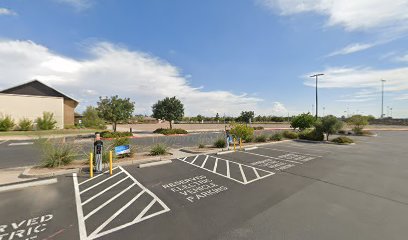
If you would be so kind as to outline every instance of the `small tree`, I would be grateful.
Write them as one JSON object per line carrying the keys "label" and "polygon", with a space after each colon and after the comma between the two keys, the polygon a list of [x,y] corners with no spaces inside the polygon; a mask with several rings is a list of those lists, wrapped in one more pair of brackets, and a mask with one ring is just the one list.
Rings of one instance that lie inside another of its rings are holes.
{"label": "small tree", "polygon": [[363,133],[363,129],[367,124],[368,126],[368,121],[367,117],[360,115],[354,115],[348,119],[347,122],[349,124],[353,126],[352,129],[356,134],[361,134]]}
{"label": "small tree", "polygon": [[295,129],[297,129],[297,128],[302,131],[305,129],[310,128],[314,125],[315,121],[315,117],[309,113],[304,113],[292,118],[291,123],[291,127]]}
{"label": "small tree", "polygon": [[254,119],[254,111],[242,111],[240,115],[237,120],[242,122],[249,123],[251,119]]}
{"label": "small tree", "polygon": [[112,123],[113,131],[116,132],[116,127],[118,122],[123,121],[129,120],[132,116],[135,108],[134,106],[134,102],[131,102],[129,98],[120,98],[116,95],[109,98],[108,97],[102,98],[101,96],[97,105],[98,105],[97,109],[99,117],[103,119]]}
{"label": "small tree", "polygon": [[235,137],[242,139],[245,141],[247,141],[252,138],[254,133],[254,129],[251,127],[247,126],[244,124],[233,124],[231,129],[230,132],[233,135],[235,135]]}
{"label": "small tree", "polygon": [[326,139],[328,142],[329,138],[329,135],[334,134],[343,127],[343,122],[339,120],[334,116],[333,115],[329,115],[324,117],[323,118],[315,123],[316,131],[320,131],[326,134]]}
{"label": "small tree", "polygon": [[160,100],[152,106],[153,117],[157,119],[163,119],[169,121],[170,127],[171,130],[172,128],[172,121],[177,120],[182,120],[184,113],[184,107],[180,100],[179,100],[175,97],[170,98],[166,97],[165,99],[161,100]]}
{"label": "small tree", "polygon": [[98,110],[94,107],[89,105],[83,113],[83,118],[82,118],[84,126],[88,128],[93,128],[104,129],[106,128],[104,120],[99,117],[98,114]]}

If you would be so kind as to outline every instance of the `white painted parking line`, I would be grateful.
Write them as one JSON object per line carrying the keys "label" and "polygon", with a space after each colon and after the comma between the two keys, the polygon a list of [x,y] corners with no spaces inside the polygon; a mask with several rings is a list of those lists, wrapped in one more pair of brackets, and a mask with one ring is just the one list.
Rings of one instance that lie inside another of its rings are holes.
{"label": "white painted parking line", "polygon": [[198,154],[193,160],[191,163],[194,164],[195,160],[196,161],[198,157]]}
{"label": "white painted parking line", "polygon": [[209,157],[208,155],[207,155],[202,165],[201,166],[202,169],[205,165]]}
{"label": "white painted parking line", "polygon": [[252,155],[264,157],[272,159],[275,159],[288,162],[299,164],[302,164],[302,162],[295,161],[283,159],[283,158],[276,157],[272,157],[267,155],[259,154],[247,151],[245,151],[241,153],[244,153]]}
{"label": "white painted parking line", "polygon": [[9,140],[4,140],[6,141],[2,141],[1,140],[0,145],[7,142]]}
{"label": "white painted parking line", "polygon": [[118,185],[122,182],[130,178],[128,177],[126,177],[124,178],[112,185],[102,191],[101,191],[97,194],[96,194],[81,204],[84,205],[90,202],[94,199],[106,192]]}
{"label": "white painted parking line", "polygon": [[[130,174],[119,165],[119,172],[112,176],[95,183],[80,193],[79,186],[76,174],[73,174],[74,181],[75,197],[77,207],[77,211],[80,235],[80,240],[87,240],[96,239],[140,222],[170,211],[166,204],[153,193],[139,182]],[[88,235],[86,228],[86,224],[85,220],[90,221],[94,219],[93,215],[98,212],[103,210],[108,204],[113,202],[134,187],[140,189],[135,196],[118,210],[110,216],[100,225]],[[125,182],[127,180],[131,180],[128,186],[112,197],[91,211],[85,216],[83,213],[83,205],[91,203],[98,197],[109,192],[112,192],[121,183]],[[126,174],[125,178],[119,180],[112,185],[107,186],[104,190],[89,198],[81,202],[80,194],[104,183],[109,179],[122,174]],[[122,213],[129,214],[135,214],[133,220],[110,229],[104,229]],[[148,194],[153,200],[148,203],[143,203],[143,210],[140,212],[136,212],[132,209],[129,209],[143,194]],[[161,205],[161,210],[156,211],[148,215],[146,215],[156,202]]]}
{"label": "white painted parking line", "polygon": [[288,150],[284,150],[273,148],[262,147],[258,147],[258,148],[271,150],[276,151],[291,153],[299,154],[304,155],[306,155],[314,157],[322,157],[322,156],[310,154],[305,153],[295,152]]}
{"label": "white painted parking line", "polygon": [[[213,160],[214,158],[214,167],[208,168],[206,168],[204,164],[199,165],[195,164],[194,163],[187,160],[187,158],[179,158],[178,160],[189,164],[202,169],[218,175],[234,181],[239,183],[245,185],[264,178],[271,176],[275,174],[274,172],[269,171],[239,163],[225,159],[220,158],[209,155],[196,155],[194,159],[198,156],[206,156],[206,159],[212,158]],[[243,178],[241,179],[243,180],[232,177],[230,172],[231,164],[234,164],[238,165],[240,176]],[[253,179],[248,181],[248,180],[243,167],[250,168],[255,172],[256,178]],[[226,164],[226,173],[222,173],[219,171],[217,171],[219,164],[223,160]],[[260,176],[259,172],[263,172],[265,174],[262,176]]]}
{"label": "white painted parking line", "polygon": [[19,142],[17,143],[11,143],[7,145],[10,146],[18,146],[27,145],[31,145],[35,143],[33,142]]}
{"label": "white painted parking line", "polygon": [[95,184],[80,192],[80,194],[82,194],[98,186],[111,179],[121,174],[122,173],[124,172],[120,172],[118,173],[113,175]]}
{"label": "white painted parking line", "polygon": [[[106,171],[101,174],[97,175],[92,178],[90,178],[86,180],[85,180],[78,184],[80,186],[85,183],[96,179],[101,176],[102,176],[110,171],[111,170],[108,170]],[[112,169],[113,171],[117,169],[119,167],[116,167]]]}

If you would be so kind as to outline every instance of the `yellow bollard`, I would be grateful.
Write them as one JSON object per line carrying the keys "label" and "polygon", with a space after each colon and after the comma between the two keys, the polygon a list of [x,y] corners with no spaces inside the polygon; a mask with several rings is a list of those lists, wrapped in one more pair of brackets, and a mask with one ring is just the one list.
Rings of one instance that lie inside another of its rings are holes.
{"label": "yellow bollard", "polygon": [[234,147],[234,151],[236,151],[236,140],[237,139],[233,138]]}
{"label": "yellow bollard", "polygon": [[112,156],[112,151],[109,152],[109,157],[110,165],[109,163],[110,170],[109,168],[110,172],[110,175],[112,175],[112,163],[113,165],[112,160],[113,157]]}
{"label": "yellow bollard", "polygon": [[239,140],[240,150],[242,150],[242,139],[240,138]]}
{"label": "yellow bollard", "polygon": [[90,178],[94,177],[93,176],[93,154],[91,151],[90,156]]}

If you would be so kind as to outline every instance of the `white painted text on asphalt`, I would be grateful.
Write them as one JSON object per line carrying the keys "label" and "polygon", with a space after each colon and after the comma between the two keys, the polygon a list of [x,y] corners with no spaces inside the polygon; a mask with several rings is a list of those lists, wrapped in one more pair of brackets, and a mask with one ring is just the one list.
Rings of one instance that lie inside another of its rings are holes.
{"label": "white painted text on asphalt", "polygon": [[23,220],[4,225],[0,225],[0,240],[4,240],[23,239],[27,240],[32,239],[36,239],[38,234],[45,231],[47,226],[47,222],[49,222],[54,216],[50,214]]}

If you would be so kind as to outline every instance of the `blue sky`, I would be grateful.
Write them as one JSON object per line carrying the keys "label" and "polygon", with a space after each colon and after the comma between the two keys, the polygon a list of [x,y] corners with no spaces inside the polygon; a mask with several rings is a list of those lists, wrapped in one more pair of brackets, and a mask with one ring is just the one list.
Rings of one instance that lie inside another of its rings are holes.
{"label": "blue sky", "polygon": [[137,1],[93,0],[0,0],[0,84],[0,88],[7,88],[35,78],[57,88],[80,101],[79,111],[95,103],[100,95],[118,95],[132,98],[136,103],[136,113],[149,114],[152,103],[166,96],[177,96],[184,102],[187,115],[205,114],[209,116],[217,114],[237,115],[241,110],[255,110],[255,114],[284,115],[311,111],[314,100],[314,81],[307,76],[319,72],[326,73],[320,81],[319,98],[319,112],[339,115],[357,113],[380,115],[380,79],[386,79],[385,114],[391,114],[390,107],[394,117],[408,117],[408,48],[406,44],[408,29],[408,0],[386,1],[382,0],[336,1],[312,0],[308,1],[282,0],[209,0],[205,1],[187,0],[166,1],[162,0]]}

